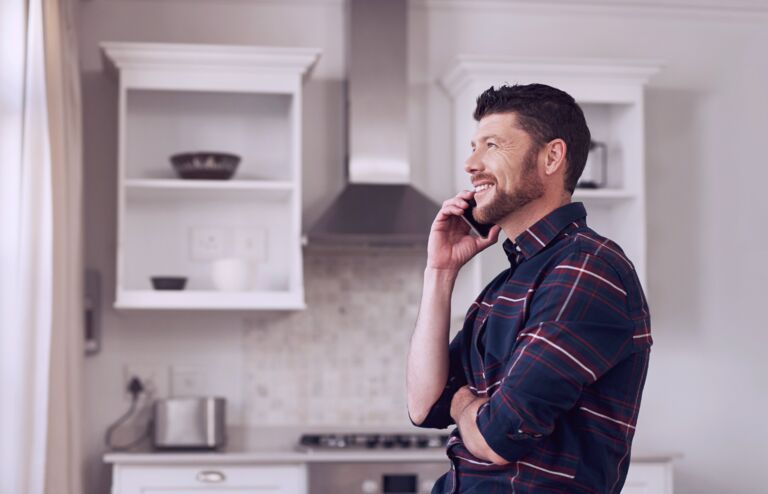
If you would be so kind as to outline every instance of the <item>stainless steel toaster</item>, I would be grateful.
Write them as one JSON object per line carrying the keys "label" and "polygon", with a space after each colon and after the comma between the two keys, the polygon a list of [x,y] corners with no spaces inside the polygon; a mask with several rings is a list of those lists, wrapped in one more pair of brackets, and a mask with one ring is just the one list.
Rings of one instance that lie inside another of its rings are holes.
{"label": "stainless steel toaster", "polygon": [[184,398],[159,399],[154,402],[153,411],[154,424],[153,437],[153,444],[156,449],[216,449],[225,445],[226,441],[225,424],[226,399],[218,397],[190,397]]}

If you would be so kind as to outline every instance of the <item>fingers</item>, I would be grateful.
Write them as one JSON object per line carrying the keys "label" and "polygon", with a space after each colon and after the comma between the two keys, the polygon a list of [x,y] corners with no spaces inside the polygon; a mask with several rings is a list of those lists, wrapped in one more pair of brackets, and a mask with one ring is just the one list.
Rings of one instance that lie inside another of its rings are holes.
{"label": "fingers", "polygon": [[454,197],[458,197],[463,199],[466,200],[470,199],[474,197],[474,191],[468,190],[463,190]]}
{"label": "fingers", "polygon": [[443,202],[440,212],[443,216],[447,216],[452,215],[459,216],[463,215],[464,211],[469,207],[468,199],[471,199],[474,193],[466,190]]}
{"label": "fingers", "polygon": [[462,210],[467,208],[469,205],[468,201],[472,196],[467,197],[465,193],[469,191],[463,191],[455,196],[443,202],[443,206],[451,205],[460,207]]}

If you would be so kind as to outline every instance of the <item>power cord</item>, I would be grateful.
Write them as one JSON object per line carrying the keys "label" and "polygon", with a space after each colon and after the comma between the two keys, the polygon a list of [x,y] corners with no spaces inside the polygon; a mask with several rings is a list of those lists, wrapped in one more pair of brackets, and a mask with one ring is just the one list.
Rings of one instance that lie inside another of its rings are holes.
{"label": "power cord", "polygon": [[143,433],[136,439],[124,445],[114,445],[112,437],[113,433],[131,417],[136,410],[140,395],[145,391],[145,389],[140,379],[133,376],[129,382],[127,390],[131,395],[131,404],[128,411],[107,428],[105,435],[105,442],[108,448],[114,451],[124,451],[132,449],[150,435],[152,427],[152,420],[148,420],[147,425]]}

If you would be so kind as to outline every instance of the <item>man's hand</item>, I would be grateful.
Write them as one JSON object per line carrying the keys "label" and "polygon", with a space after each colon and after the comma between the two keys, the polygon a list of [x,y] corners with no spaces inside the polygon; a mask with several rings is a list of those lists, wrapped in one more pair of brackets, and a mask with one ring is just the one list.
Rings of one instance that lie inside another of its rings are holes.
{"label": "man's hand", "polygon": [[481,404],[488,400],[480,398],[473,393],[469,387],[470,386],[465,385],[458,390],[454,395],[451,402],[450,414],[456,424],[459,424],[462,414],[469,405],[476,400],[482,400]]}
{"label": "man's hand", "polygon": [[450,413],[458,427],[460,433],[464,444],[471,453],[477,458],[491,462],[498,465],[502,465],[510,463],[492,450],[485,440],[477,427],[476,420],[478,409],[490,399],[487,397],[481,397],[477,396],[470,390],[468,386],[464,386],[457,391],[452,400]]}
{"label": "man's hand", "polygon": [[465,190],[444,202],[432,225],[428,243],[428,256],[427,267],[429,268],[457,273],[459,269],[475,255],[481,251],[497,242],[501,228],[497,225],[493,226],[487,238],[474,237],[470,233],[470,227],[460,218],[469,206],[467,200],[473,198],[474,192]]}

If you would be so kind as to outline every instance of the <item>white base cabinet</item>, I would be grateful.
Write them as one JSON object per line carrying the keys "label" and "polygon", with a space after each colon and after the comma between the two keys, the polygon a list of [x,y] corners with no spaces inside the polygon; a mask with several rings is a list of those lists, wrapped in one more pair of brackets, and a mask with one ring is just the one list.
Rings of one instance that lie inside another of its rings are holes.
{"label": "white base cabinet", "polygon": [[[243,464],[181,465],[171,465],[159,463],[155,465],[114,463],[113,469],[112,494],[255,494],[306,494],[310,492],[306,463],[289,464],[247,465]],[[633,461],[630,466],[622,494],[673,494],[672,469],[672,462],[668,460],[656,461]],[[361,484],[360,491],[332,494],[355,494],[359,492],[377,492],[363,489]]]}
{"label": "white base cabinet", "polygon": [[622,490],[622,494],[673,494],[673,482],[672,463],[669,461],[660,461],[656,462],[632,462],[630,466],[624,486]]}
{"label": "white base cabinet", "polygon": [[115,464],[113,472],[112,494],[231,494],[235,493],[296,494],[305,494],[307,490],[306,469],[305,464],[287,465],[242,465],[236,466],[218,465],[190,465],[180,466],[158,465],[123,465]]}

